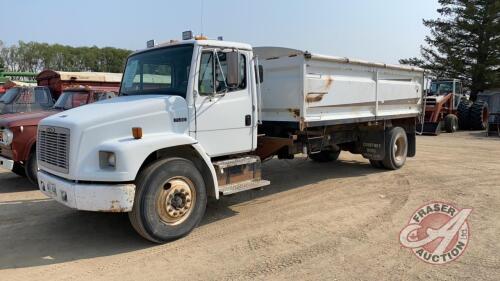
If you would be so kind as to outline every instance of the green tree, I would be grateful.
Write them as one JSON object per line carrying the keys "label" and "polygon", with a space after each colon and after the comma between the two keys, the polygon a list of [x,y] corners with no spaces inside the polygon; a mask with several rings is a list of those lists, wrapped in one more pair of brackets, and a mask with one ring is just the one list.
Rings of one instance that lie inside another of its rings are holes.
{"label": "green tree", "polygon": [[462,78],[471,91],[473,100],[479,91],[494,87],[500,87],[500,0],[439,0],[440,7],[437,11],[440,15],[439,19],[423,20],[423,24],[430,29],[430,35],[425,38],[426,45],[421,47],[422,58],[401,59],[399,63],[419,66],[430,70],[436,77]]}
{"label": "green tree", "polygon": [[62,71],[83,71],[106,72],[122,72],[127,56],[132,52],[128,50],[109,47],[99,48],[95,46],[89,47],[74,47],[57,44],[52,45],[45,43],[19,41],[17,45],[6,47],[0,43],[0,62],[3,62],[6,68],[11,71],[23,71],[38,72],[44,69],[52,69]]}

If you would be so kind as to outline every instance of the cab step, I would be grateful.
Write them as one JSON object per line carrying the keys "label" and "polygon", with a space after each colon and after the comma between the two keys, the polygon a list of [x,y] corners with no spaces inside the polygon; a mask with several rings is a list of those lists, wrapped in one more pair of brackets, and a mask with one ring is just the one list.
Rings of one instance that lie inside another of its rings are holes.
{"label": "cab step", "polygon": [[261,161],[258,156],[250,155],[244,155],[246,156],[218,161],[213,163],[217,175],[217,179],[219,186],[219,193],[223,195],[227,195],[236,193],[269,185],[270,182],[261,178]]}
{"label": "cab step", "polygon": [[240,182],[219,187],[219,192],[223,195],[228,195],[236,193],[253,189],[265,186],[270,185],[270,181],[266,180],[252,180],[248,181]]}

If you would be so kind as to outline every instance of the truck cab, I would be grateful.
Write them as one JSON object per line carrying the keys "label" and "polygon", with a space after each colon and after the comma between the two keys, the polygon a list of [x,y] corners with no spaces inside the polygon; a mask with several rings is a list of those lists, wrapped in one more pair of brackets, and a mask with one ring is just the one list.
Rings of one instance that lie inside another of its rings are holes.
{"label": "truck cab", "polygon": [[38,86],[17,86],[9,89],[0,98],[0,116],[4,116],[8,114],[14,114],[24,112],[32,112],[50,109],[55,104],[50,90],[48,87]]}
{"label": "truck cab", "polygon": [[[158,244],[187,235],[201,220],[205,211],[208,196],[214,198],[268,185],[269,181],[261,178],[261,161],[277,156],[281,159],[290,159],[302,153],[319,162],[335,161],[341,150],[364,155],[375,168],[400,169],[407,158],[415,155],[415,119],[420,113],[423,89],[423,70],[411,67],[398,66],[325,56],[284,48],[253,49],[249,44],[195,37],[188,34],[181,40],[157,45],[153,43],[146,49],[131,54],[126,62],[119,97],[56,114],[41,121],[38,130],[37,147],[39,188],[46,195],[71,208],[90,211],[128,212],[132,227],[145,238]],[[262,52],[264,61],[260,63],[256,51]]]}
{"label": "truck cab", "polygon": [[466,98],[463,92],[463,88],[461,80],[457,79],[444,79],[440,80],[432,80],[431,83],[430,88],[428,92],[427,100],[432,103],[433,98],[437,99],[442,98],[450,94],[451,94],[452,104],[452,109],[456,111],[460,103],[461,99]]}

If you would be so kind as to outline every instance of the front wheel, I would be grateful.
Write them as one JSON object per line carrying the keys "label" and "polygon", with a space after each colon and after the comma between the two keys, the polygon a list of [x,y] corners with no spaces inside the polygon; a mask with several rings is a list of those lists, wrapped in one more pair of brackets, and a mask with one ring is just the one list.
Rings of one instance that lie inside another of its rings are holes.
{"label": "front wheel", "polygon": [[459,120],[456,115],[452,114],[448,114],[445,118],[444,120],[445,124],[445,129],[447,133],[453,133],[457,131],[459,126]]}
{"label": "front wheel", "polygon": [[205,185],[201,174],[191,161],[181,158],[170,158],[156,161],[141,172],[136,181],[136,191],[133,209],[129,214],[129,218],[134,229],[143,237],[155,243],[162,243],[180,238],[186,235],[194,229],[202,219],[205,212],[207,200]]}
{"label": "front wheel", "polygon": [[21,177],[26,177],[26,174],[24,166],[16,162],[15,161],[12,172]]}
{"label": "front wheel", "polygon": [[31,152],[28,159],[25,164],[25,172],[26,176],[31,183],[38,186],[37,175],[38,170],[36,152],[34,151],[32,152]]}

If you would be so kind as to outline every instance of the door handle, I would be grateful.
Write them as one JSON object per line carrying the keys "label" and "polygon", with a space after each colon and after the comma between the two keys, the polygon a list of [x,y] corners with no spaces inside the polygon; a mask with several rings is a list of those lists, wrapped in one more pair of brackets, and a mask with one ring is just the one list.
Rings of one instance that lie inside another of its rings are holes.
{"label": "door handle", "polygon": [[251,115],[246,115],[245,118],[245,126],[250,126],[251,124]]}

